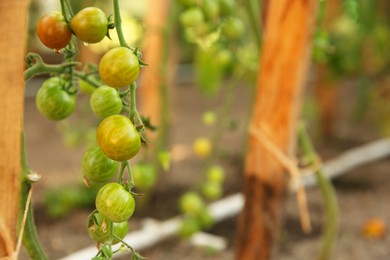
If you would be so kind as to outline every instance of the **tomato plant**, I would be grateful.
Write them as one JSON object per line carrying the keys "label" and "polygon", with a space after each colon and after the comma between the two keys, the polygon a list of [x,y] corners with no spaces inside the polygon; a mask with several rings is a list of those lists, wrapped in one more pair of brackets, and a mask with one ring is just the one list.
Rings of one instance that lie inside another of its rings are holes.
{"label": "tomato plant", "polygon": [[126,221],[131,217],[135,209],[135,201],[133,197],[130,192],[125,189],[121,184],[117,183],[108,183],[101,188],[98,193],[96,197],[96,208],[101,215],[108,218],[110,221],[118,223]]}
{"label": "tomato plant", "polygon": [[[99,243],[105,243],[110,241],[111,225],[110,221],[99,213],[94,211],[88,218],[88,233],[91,238],[95,241]],[[119,223],[112,223],[112,231],[114,236],[113,239],[112,244],[116,244],[120,242],[126,235],[128,231],[128,221],[124,221]]]}
{"label": "tomato plant", "polygon": [[60,12],[55,11],[48,13],[41,17],[38,23],[37,28],[37,34],[40,40],[46,47],[57,50],[57,51],[65,47],[69,44],[72,34],[70,29],[64,18]]}
{"label": "tomato plant", "polygon": [[71,87],[69,82],[59,77],[52,77],[44,82],[42,86],[39,90],[36,96],[36,104],[39,111],[50,120],[61,120],[71,115],[75,108],[75,99],[74,95],[69,93],[69,88]]}
{"label": "tomato plant", "polygon": [[193,150],[196,155],[201,158],[207,157],[210,153],[212,149],[212,146],[210,140],[204,137],[198,137],[193,143]]}
{"label": "tomato plant", "polygon": [[107,117],[111,115],[119,114],[122,110],[123,107],[122,100],[118,91],[119,90],[106,86],[101,86],[94,91],[91,96],[90,101],[90,105],[94,113],[99,116],[103,118]]}
{"label": "tomato plant", "polygon": [[112,49],[105,53],[100,62],[99,67],[99,72],[102,79],[108,86],[115,88],[121,88],[129,85],[135,81],[139,77],[140,67],[139,61],[137,55],[133,51],[126,47],[117,47]]}
{"label": "tomato plant", "polygon": [[194,26],[204,21],[204,16],[202,10],[198,7],[193,7],[191,8],[186,10],[181,14],[179,18],[181,23],[185,26],[189,27]]}
{"label": "tomato plant", "polygon": [[81,10],[72,18],[71,23],[71,28],[77,37],[81,40],[86,43],[97,43],[101,41],[106,35],[108,30],[108,19],[105,13],[100,9],[96,7],[88,7]]}
{"label": "tomato plant", "polygon": [[118,170],[118,162],[109,159],[99,147],[92,147],[84,154],[82,162],[82,171],[85,179],[88,183],[92,182],[93,183],[105,182],[111,180],[116,174]]}
{"label": "tomato plant", "polygon": [[141,139],[139,134],[135,127],[129,118],[125,116],[119,115],[113,115],[104,119],[98,126],[96,135],[97,141],[99,145],[105,154],[110,158],[117,161],[123,161],[128,160],[135,156],[140,149],[141,145]]}

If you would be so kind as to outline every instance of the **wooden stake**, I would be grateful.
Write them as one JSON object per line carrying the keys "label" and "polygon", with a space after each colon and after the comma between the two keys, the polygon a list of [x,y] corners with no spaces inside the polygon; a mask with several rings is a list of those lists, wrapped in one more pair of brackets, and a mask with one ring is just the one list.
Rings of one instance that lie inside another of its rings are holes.
{"label": "wooden stake", "polygon": [[251,122],[251,130],[249,137],[248,153],[246,158],[244,180],[244,187],[245,205],[238,221],[238,228],[236,254],[236,259],[245,260],[255,259],[260,260],[271,258],[279,228],[279,213],[284,197],[287,193],[287,175],[284,167],[267,149],[261,139],[257,138],[256,131],[267,137],[283,154],[292,157],[295,145],[298,112],[300,108],[301,91],[305,80],[308,64],[317,5],[317,0],[280,0],[268,2],[263,45],[258,76],[257,89]]}
{"label": "wooden stake", "polygon": [[[14,252],[16,245],[16,240],[17,216],[18,212],[19,176],[21,169],[21,144],[24,96],[24,60],[26,43],[28,6],[29,1],[25,0],[0,1],[0,16],[3,22],[0,25],[0,34],[3,35],[0,45],[1,56],[0,63],[0,122],[0,192],[1,196],[0,207],[0,223],[2,223],[1,233],[6,234],[0,237],[0,258],[9,259],[16,259]],[[12,247],[12,253],[9,251]]]}

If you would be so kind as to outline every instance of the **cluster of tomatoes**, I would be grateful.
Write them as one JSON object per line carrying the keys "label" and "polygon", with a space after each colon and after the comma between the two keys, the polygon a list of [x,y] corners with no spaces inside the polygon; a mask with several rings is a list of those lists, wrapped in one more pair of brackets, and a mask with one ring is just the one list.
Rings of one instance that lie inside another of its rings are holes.
{"label": "cluster of tomatoes", "polygon": [[[128,87],[133,84],[139,76],[142,63],[137,56],[137,50],[133,50],[127,47],[115,47],[104,54],[99,65],[99,72],[100,78],[105,85],[96,86],[91,95],[90,104],[93,112],[102,119],[96,130],[96,137],[97,145],[88,149],[82,160],[82,171],[87,184],[103,184],[96,197],[96,210],[93,211],[88,220],[88,231],[91,237],[100,244],[115,244],[121,241],[128,231],[128,220],[132,215],[135,209],[135,201],[131,190],[133,184],[122,176],[126,167],[130,175],[130,167],[127,161],[132,158],[139,152],[141,145],[141,136],[129,117],[121,114],[125,106],[130,106],[123,98],[128,95],[128,91],[119,91],[124,87]],[[100,9],[95,7],[88,7],[81,10],[68,21],[60,12],[51,12],[43,16],[38,22],[37,31],[38,37],[44,45],[57,51],[70,46],[72,34],[85,43],[97,43],[105,37],[111,27],[108,16]],[[44,82],[36,95],[36,103],[39,111],[50,120],[61,120],[71,115],[75,108],[75,94],[77,90],[73,83],[72,71],[64,71],[63,74],[53,76]],[[120,163],[123,163],[118,182],[110,182],[118,173]],[[86,85],[86,81],[79,81],[79,88]],[[104,257],[108,254],[103,252]]]}
{"label": "cluster of tomatoes", "polygon": [[[178,0],[182,7],[182,9],[179,20],[183,27],[187,41],[194,43],[202,42],[202,39],[213,38],[226,42],[230,44],[240,40],[245,31],[245,26],[242,20],[235,14],[237,10],[236,1],[234,0]],[[232,61],[234,55],[225,48],[217,48],[215,55],[216,62],[225,65]]]}

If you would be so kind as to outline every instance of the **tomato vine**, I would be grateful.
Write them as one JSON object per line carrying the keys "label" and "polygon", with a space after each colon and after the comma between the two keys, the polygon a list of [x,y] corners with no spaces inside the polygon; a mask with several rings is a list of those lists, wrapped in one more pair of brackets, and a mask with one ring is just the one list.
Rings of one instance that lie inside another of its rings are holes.
{"label": "tomato vine", "polygon": [[[109,182],[100,188],[96,198],[96,208],[88,218],[88,232],[92,239],[100,243],[97,254],[91,259],[111,259],[114,254],[120,251],[129,250],[132,255],[132,259],[143,259],[128,243],[122,240],[127,232],[127,222],[135,210],[135,201],[133,196],[139,195],[131,191],[135,185],[129,160],[139,152],[141,146],[142,134],[145,128],[142,118],[137,109],[136,102],[136,82],[141,68],[147,65],[141,59],[141,54],[137,48],[128,47],[122,30],[119,0],[113,0],[114,14],[114,23],[110,22],[111,16],[107,17],[103,11],[95,7],[84,8],[75,15],[68,0],[60,0],[61,12],[50,13],[44,17],[49,17],[48,21],[41,19],[37,30],[40,40],[46,47],[54,49],[56,53],[62,53],[64,58],[61,64],[46,64],[40,55],[35,53],[29,53],[26,57],[27,66],[24,76],[27,81],[38,75],[49,74],[50,78],[40,88],[37,95],[37,105],[40,112],[50,120],[61,120],[69,116],[74,110],[75,95],[81,87],[81,81],[92,86],[91,105],[94,112],[103,119],[97,129],[97,146],[91,148],[84,154],[82,169],[87,187],[92,183],[103,183],[111,180],[117,173],[120,164],[119,176],[117,182]],[[75,61],[78,51],[75,42],[77,38],[85,43],[96,43],[103,39],[115,25],[119,40],[119,46],[106,53],[115,53],[108,58],[110,64],[104,64],[104,55],[99,67],[93,64],[85,64]],[[29,254],[32,259],[47,259],[37,239],[30,210],[26,224],[25,245]],[[21,206],[25,200],[27,192],[31,187],[30,182],[22,181]],[[116,243],[121,243],[121,247],[117,250],[113,250],[112,245]],[[24,158],[22,162],[24,173],[28,168]],[[76,79],[80,82],[78,87],[72,86]],[[121,225],[126,226],[126,230],[117,231]],[[113,66],[109,65],[115,61],[121,66]],[[69,37],[68,31],[75,36]],[[124,91],[118,90],[127,87]],[[115,140],[121,140],[118,144]]]}

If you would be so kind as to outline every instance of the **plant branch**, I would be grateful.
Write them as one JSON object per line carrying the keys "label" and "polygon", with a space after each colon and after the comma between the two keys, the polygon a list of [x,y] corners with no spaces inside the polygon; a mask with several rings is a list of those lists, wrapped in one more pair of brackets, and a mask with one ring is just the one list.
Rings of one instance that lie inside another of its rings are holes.
{"label": "plant branch", "polygon": [[298,140],[305,162],[311,165],[319,165],[318,169],[314,172],[320,189],[322,193],[325,204],[325,221],[322,244],[320,253],[318,259],[323,260],[327,260],[331,259],[332,252],[335,242],[337,234],[338,228],[338,205],[335,191],[330,180],[327,178],[325,173],[321,164],[319,164],[320,160],[319,156],[316,153],[308,134],[304,123],[300,123],[298,127]]}
{"label": "plant branch", "polygon": [[122,22],[120,12],[119,0],[113,0],[114,12],[114,20],[117,33],[120,44],[123,47],[125,47],[129,48],[129,47],[126,42],[122,28]]}

